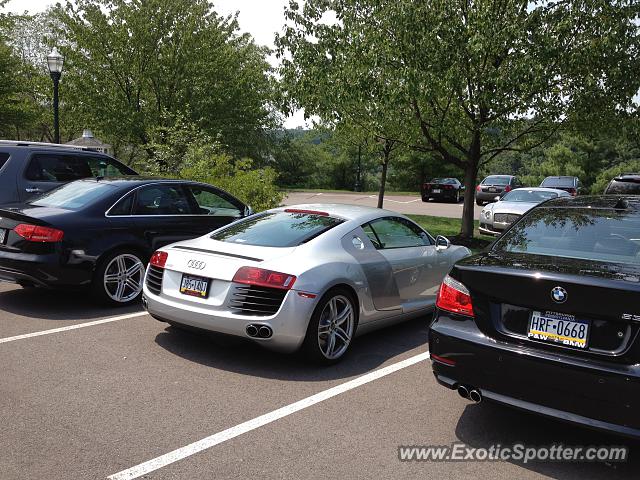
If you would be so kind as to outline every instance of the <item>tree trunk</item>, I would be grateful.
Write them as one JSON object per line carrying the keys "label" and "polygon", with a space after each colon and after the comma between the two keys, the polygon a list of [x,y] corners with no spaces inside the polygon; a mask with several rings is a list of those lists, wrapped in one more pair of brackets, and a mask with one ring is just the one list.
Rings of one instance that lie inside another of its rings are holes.
{"label": "tree trunk", "polygon": [[389,157],[388,153],[385,151],[384,155],[385,157],[382,165],[382,169],[380,187],[379,191],[377,208],[383,208],[384,195],[385,191],[386,182]]}
{"label": "tree trunk", "polygon": [[460,236],[464,238],[473,238],[474,234],[474,216],[475,190],[477,178],[479,159],[470,161],[466,164],[464,182],[465,189],[463,211]]}

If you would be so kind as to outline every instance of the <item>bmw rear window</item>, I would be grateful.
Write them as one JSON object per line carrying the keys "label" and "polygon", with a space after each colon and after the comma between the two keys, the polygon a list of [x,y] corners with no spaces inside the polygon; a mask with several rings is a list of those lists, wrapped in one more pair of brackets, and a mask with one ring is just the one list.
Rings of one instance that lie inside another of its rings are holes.
{"label": "bmw rear window", "polygon": [[277,247],[292,247],[308,242],[343,222],[344,221],[330,216],[304,213],[298,213],[281,211],[255,215],[243,220],[234,223],[212,234],[210,238],[219,241],[256,246]]}
{"label": "bmw rear window", "polygon": [[607,262],[627,264],[636,266],[640,265],[640,212],[632,209],[570,208],[537,208],[527,215],[495,243],[493,250],[497,252],[520,253],[589,260],[596,262]]}

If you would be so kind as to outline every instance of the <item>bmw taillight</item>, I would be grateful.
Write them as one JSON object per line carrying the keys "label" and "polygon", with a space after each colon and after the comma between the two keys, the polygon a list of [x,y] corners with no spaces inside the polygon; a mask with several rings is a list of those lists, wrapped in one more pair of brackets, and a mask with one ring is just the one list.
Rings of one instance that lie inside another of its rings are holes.
{"label": "bmw taillight", "polygon": [[291,289],[296,280],[296,276],[291,275],[284,273],[272,271],[255,267],[241,267],[236,273],[232,281],[236,283],[258,286],[268,287],[288,290]]}
{"label": "bmw taillight", "polygon": [[26,240],[31,242],[52,243],[60,242],[64,236],[64,232],[58,229],[47,227],[28,224],[19,224],[14,228],[14,232]]}
{"label": "bmw taillight", "polygon": [[166,262],[168,258],[168,252],[161,251],[157,251],[151,256],[150,263],[151,265],[160,268],[165,268]]}
{"label": "bmw taillight", "polygon": [[469,291],[463,284],[447,275],[442,282],[437,298],[436,305],[439,309],[455,313],[474,317],[472,301]]}

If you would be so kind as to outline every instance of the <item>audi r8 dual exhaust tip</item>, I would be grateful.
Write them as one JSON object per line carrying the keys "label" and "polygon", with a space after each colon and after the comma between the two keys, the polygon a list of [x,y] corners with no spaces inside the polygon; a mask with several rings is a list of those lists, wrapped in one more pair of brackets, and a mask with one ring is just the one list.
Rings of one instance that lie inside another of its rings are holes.
{"label": "audi r8 dual exhaust tip", "polygon": [[468,386],[463,385],[459,385],[457,389],[458,394],[463,398],[473,401],[475,403],[480,403],[482,400],[482,395],[479,389]]}
{"label": "audi r8 dual exhaust tip", "polygon": [[249,337],[256,338],[267,339],[269,338],[274,334],[271,328],[265,325],[255,325],[251,324],[246,327],[246,332]]}

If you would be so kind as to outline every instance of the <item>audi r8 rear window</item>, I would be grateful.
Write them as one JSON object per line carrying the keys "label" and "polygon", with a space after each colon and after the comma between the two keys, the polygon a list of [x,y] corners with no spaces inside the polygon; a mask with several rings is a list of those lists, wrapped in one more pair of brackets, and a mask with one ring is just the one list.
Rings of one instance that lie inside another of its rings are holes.
{"label": "audi r8 rear window", "polygon": [[281,211],[283,212],[272,212],[253,216],[230,225],[212,234],[210,238],[220,241],[257,246],[278,247],[290,247],[302,244],[324,233],[343,222],[343,220],[324,215]]}
{"label": "audi r8 rear window", "polygon": [[542,255],[554,257],[573,258],[602,262],[622,263],[636,266],[640,266],[640,212],[634,209],[576,208],[539,208],[532,211],[506,233],[494,246],[493,251]]}

